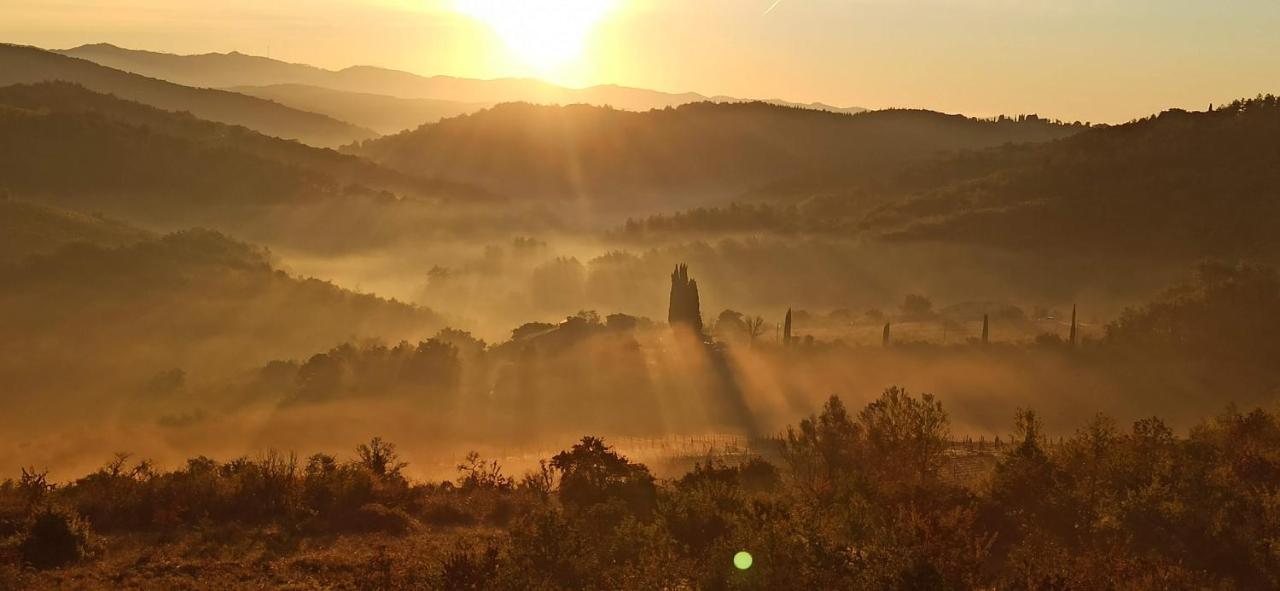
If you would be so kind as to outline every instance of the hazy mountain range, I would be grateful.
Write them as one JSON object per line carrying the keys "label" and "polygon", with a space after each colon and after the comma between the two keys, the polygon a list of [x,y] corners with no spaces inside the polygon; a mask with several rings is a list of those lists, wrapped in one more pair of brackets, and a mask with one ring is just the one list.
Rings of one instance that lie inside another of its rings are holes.
{"label": "hazy mountain range", "polygon": [[226,91],[192,87],[106,67],[92,62],[30,47],[0,44],[0,86],[58,80],[76,83],[92,90],[147,104],[170,111],[186,111],[204,119],[248,127],[266,134],[321,146],[334,146],[374,136],[374,132],[327,116],[296,109],[263,99]]}
{"label": "hazy mountain range", "polygon": [[[587,104],[639,111],[705,101],[739,102],[745,99],[723,96],[707,96],[693,92],[673,93],[613,85],[600,85],[581,89],[567,88],[538,80],[512,78],[485,80],[443,76],[422,76],[408,72],[369,66],[355,66],[336,71],[232,52],[195,55],[179,55],[126,49],[107,44],[94,44],[63,50],[59,53],[88,60],[109,67],[196,87],[225,88],[272,100],[297,108],[322,113],[387,134],[503,102],[526,102],[540,104]],[[859,112],[865,110],[857,107],[842,108],[818,103],[802,104],[768,99],[775,104],[841,112]]]}
{"label": "hazy mountain range", "polygon": [[492,103],[475,103],[423,98],[402,98],[384,95],[359,92],[351,92],[301,84],[273,84],[261,86],[238,86],[227,88],[232,91],[273,101],[300,109],[328,115],[366,127],[382,134],[390,134],[447,118],[477,111],[490,107]]}
{"label": "hazy mountain range", "polygon": [[[66,52],[145,72],[133,73],[40,49],[0,45],[0,86],[51,80],[72,82],[0,88],[0,188],[22,199],[52,199],[87,210],[124,201],[145,212],[233,211],[253,207],[309,207],[319,203],[339,204],[326,224],[352,219],[350,203],[393,203],[423,197],[463,203],[502,197],[510,204],[596,202],[647,216],[707,206],[696,214],[654,218],[648,228],[766,231],[775,228],[883,236],[892,240],[958,242],[1024,250],[1124,249],[1128,252],[1265,253],[1275,241],[1280,162],[1274,139],[1280,132],[1280,105],[1268,96],[1203,113],[1172,111],[1126,125],[1090,128],[1027,117],[986,120],[919,110],[890,110],[850,114],[756,102],[678,104],[699,97],[616,87],[570,90],[531,80],[466,80],[360,67],[337,72],[238,54],[176,56],[93,45]],[[664,108],[639,112],[584,104],[557,106],[503,100],[536,101],[549,98]],[[383,138],[319,112],[335,114],[381,129],[414,128]],[[316,144],[346,143],[343,154],[277,138],[297,138]],[[235,86],[240,93],[191,87],[179,83]],[[721,208],[736,199],[752,199],[751,207]]]}

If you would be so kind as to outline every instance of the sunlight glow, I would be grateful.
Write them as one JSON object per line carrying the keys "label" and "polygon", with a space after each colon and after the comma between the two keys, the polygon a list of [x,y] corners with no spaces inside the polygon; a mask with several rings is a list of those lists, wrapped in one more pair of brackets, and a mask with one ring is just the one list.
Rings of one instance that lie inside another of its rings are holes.
{"label": "sunlight glow", "polygon": [[454,0],[455,11],[484,23],[494,31],[510,49],[515,56],[543,75],[551,74],[581,57],[593,28],[617,6],[618,0]]}

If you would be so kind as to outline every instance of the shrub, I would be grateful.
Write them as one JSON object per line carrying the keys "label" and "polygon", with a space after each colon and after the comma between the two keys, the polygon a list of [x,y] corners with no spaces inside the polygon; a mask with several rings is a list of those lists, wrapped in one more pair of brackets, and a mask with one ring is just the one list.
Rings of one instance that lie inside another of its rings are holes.
{"label": "shrub", "polygon": [[468,453],[463,463],[456,465],[459,473],[458,486],[465,491],[484,490],[492,490],[503,491],[511,489],[514,485],[513,479],[506,476],[502,473],[501,466],[496,460],[486,461],[481,458],[478,452],[473,451]]}
{"label": "shrub", "polygon": [[447,499],[439,499],[428,502],[423,508],[420,513],[423,522],[430,525],[447,527],[472,525],[477,522],[477,518],[469,512],[459,507],[457,500]]}
{"label": "shrub", "polygon": [[448,555],[441,565],[436,587],[444,591],[466,591],[488,589],[498,572],[499,564],[498,547],[490,545],[481,553],[474,553],[465,548],[459,548]]}
{"label": "shrub", "polygon": [[71,511],[47,507],[33,514],[19,544],[19,551],[24,562],[38,569],[53,568],[76,562],[90,555],[93,545],[93,537],[87,524]]}
{"label": "shrub", "polygon": [[403,509],[390,507],[376,503],[370,503],[360,507],[342,521],[348,530],[394,534],[398,535],[407,533],[416,527],[416,521],[407,513]]}

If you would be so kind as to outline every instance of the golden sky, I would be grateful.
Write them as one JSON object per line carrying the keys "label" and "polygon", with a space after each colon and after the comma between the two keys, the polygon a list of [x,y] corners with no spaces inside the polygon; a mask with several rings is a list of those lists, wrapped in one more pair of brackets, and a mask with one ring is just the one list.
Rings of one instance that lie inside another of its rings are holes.
{"label": "golden sky", "polygon": [[0,0],[1,41],[59,48],[100,41],[140,49],[185,53],[238,51],[333,68],[359,64],[378,65],[417,72],[475,77],[536,76],[572,86],[612,83],[666,90],[872,107],[919,107],[977,115],[1033,113],[1070,120],[1118,122],[1172,107],[1192,108],[1265,92],[1280,93],[1280,2],[1271,0],[219,0]]}

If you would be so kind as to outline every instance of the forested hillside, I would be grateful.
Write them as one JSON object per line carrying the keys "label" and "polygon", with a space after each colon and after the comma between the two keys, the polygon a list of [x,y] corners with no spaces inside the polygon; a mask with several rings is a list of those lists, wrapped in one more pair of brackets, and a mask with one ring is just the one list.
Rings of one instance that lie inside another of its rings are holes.
{"label": "forested hillside", "polygon": [[[0,268],[0,323],[5,327],[0,374],[6,376],[5,403],[12,405],[40,400],[34,395],[60,392],[81,403],[113,397],[120,384],[139,384],[152,375],[178,368],[190,371],[235,371],[272,358],[289,357],[332,346],[355,336],[410,337],[423,334],[439,323],[436,316],[426,309],[341,289],[324,281],[295,277],[273,267],[268,253],[209,230],[191,230],[114,246],[115,238],[77,242],[47,254],[38,254]],[[94,383],[92,395],[79,394],[70,389]],[[19,228],[18,236],[35,234],[36,228]]]}
{"label": "forested hillside", "polygon": [[33,254],[48,254],[68,244],[80,242],[105,246],[122,246],[132,244],[150,237],[150,233],[117,221],[96,215],[89,215],[39,204],[17,200],[5,194],[0,194],[0,264],[15,263]]}
{"label": "forested hillside", "polygon": [[66,82],[0,87],[0,187],[16,194],[56,198],[94,209],[110,203],[130,203],[137,209],[192,212],[210,208],[228,211],[240,207],[288,203],[309,203],[344,195],[431,197],[471,197],[480,193],[467,187],[427,180],[389,170],[348,155],[267,136],[245,128],[202,120],[185,113],[175,113],[101,94]]}
{"label": "forested hillside", "polygon": [[348,151],[400,170],[477,184],[493,190],[532,197],[573,198],[604,198],[646,197],[680,203],[674,196],[728,196],[793,177],[838,173],[845,176],[880,175],[949,151],[995,146],[1013,142],[1038,142],[1074,134],[1079,128],[1036,119],[987,121],[926,111],[894,110],[850,115],[756,103],[700,103],[640,113],[580,105],[561,107],[509,104],[349,147]]}
{"label": "forested hillside", "polygon": [[1280,240],[1280,138],[1280,100],[1270,96],[1233,102],[1209,112],[1170,111],[1124,125],[1094,128],[1054,141],[958,152],[879,175],[858,178],[850,175],[814,176],[796,184],[777,183],[734,205],[692,209],[634,219],[612,234],[616,237],[637,240],[664,235],[689,236],[701,233],[813,233],[834,236],[882,237],[894,241],[986,246],[1029,254],[1192,259],[1203,256],[1274,257]]}
{"label": "forested hillside", "polygon": [[1010,148],[960,158],[926,170],[905,185],[915,199],[889,206],[869,216],[864,226],[896,239],[973,243],[1049,252],[1082,251],[1156,254],[1273,256],[1280,241],[1280,117],[1280,101],[1271,96],[1233,102],[1209,112],[1167,111],[1157,116],[1116,127],[1095,129],[1047,145]]}

